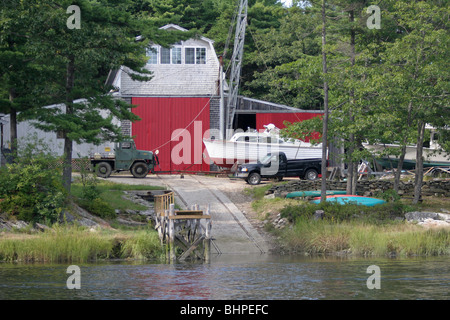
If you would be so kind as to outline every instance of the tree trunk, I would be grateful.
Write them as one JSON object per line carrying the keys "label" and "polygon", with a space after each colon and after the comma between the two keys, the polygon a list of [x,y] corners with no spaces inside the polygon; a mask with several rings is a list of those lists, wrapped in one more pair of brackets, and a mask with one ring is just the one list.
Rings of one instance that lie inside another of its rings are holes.
{"label": "tree trunk", "polygon": [[406,151],[406,147],[407,137],[405,136],[402,143],[403,143],[401,151],[401,154],[398,162],[397,169],[395,172],[394,179],[394,191],[398,193],[399,189],[400,179],[402,169],[405,157]]}
{"label": "tree trunk", "polygon": [[[71,186],[72,172],[72,156],[73,142],[67,135],[67,130],[64,130],[64,152],[63,175],[63,184],[67,192],[70,193]],[[72,92],[74,84],[74,77],[75,69],[74,56],[70,56],[67,67],[66,80],[66,114],[69,115],[73,114],[73,101]]]}
{"label": "tree trunk", "polygon": [[325,0],[323,0],[322,3],[322,59],[324,82],[324,116],[323,123],[322,146],[322,157],[321,172],[322,176],[321,181],[321,201],[322,203],[326,201],[326,190],[327,168],[327,150],[328,116],[328,93],[327,70],[327,66],[326,41],[326,25],[325,4]]}
{"label": "tree trunk", "polygon": [[421,197],[421,191],[423,180],[423,147],[425,128],[425,122],[420,121],[418,125],[418,133],[417,144],[416,159],[415,180],[414,195],[413,204],[417,204]]}
{"label": "tree trunk", "polygon": [[[408,141],[407,136],[405,133],[402,143],[401,155],[400,156],[394,178],[394,189],[397,193],[399,190],[400,178],[402,170],[406,152],[406,145]],[[407,125],[410,126],[411,125],[411,121],[412,103],[410,102],[408,106],[408,108]]]}
{"label": "tree trunk", "polygon": [[[353,189],[352,185],[353,183],[353,171],[354,173],[353,164],[354,164],[351,158],[348,158],[349,156],[347,155],[347,163],[346,192],[347,194],[351,194]],[[354,147],[353,146],[354,139],[353,134],[350,134],[349,140],[350,144],[349,148],[348,149],[348,154],[353,154]]]}
{"label": "tree trunk", "polygon": [[[17,111],[12,105],[10,109],[10,139],[12,155],[15,156],[17,148]],[[14,89],[10,89],[9,92],[9,100],[11,104],[11,106],[13,102],[16,96],[15,91]]]}
{"label": "tree trunk", "polygon": [[[347,194],[356,194],[357,169],[357,165],[352,159],[355,148],[355,136],[353,132],[349,136],[349,144],[350,142],[349,151],[348,168],[347,175],[347,179],[346,190]],[[355,31],[352,25],[350,32],[350,60],[352,68],[355,64]],[[349,22],[352,23],[354,22],[354,10],[349,10]],[[349,95],[351,105],[354,104],[354,91],[355,90],[351,89]],[[349,119],[352,123],[354,120],[354,116],[352,111],[350,110]]]}

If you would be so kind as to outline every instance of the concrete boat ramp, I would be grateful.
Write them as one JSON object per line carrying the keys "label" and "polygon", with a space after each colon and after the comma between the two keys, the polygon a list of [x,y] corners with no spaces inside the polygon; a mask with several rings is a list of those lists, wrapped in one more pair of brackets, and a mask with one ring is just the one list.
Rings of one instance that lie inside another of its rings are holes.
{"label": "concrete boat ramp", "polygon": [[[250,223],[243,214],[232,201],[223,192],[219,190],[218,186],[229,182],[227,178],[215,178],[206,176],[194,175],[186,175],[182,179],[180,175],[150,175],[143,179],[138,179],[122,176],[111,176],[108,180],[119,183],[134,184],[143,184],[164,186],[171,190],[175,193],[175,201],[182,209],[188,209],[195,204],[199,205],[199,209],[206,211],[209,204],[212,224],[211,234],[213,238],[211,248],[211,254],[247,255],[252,254],[260,255],[268,253],[269,247],[267,242]],[[241,184],[246,182],[239,181]]]}

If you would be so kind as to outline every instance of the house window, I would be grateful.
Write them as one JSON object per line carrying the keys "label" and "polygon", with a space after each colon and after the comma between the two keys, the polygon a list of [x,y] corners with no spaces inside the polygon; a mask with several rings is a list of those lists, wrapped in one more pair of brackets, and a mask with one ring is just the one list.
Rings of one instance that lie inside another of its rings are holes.
{"label": "house window", "polygon": [[185,48],[185,64],[206,64],[206,48]]}
{"label": "house window", "polygon": [[184,64],[206,64],[206,48],[185,48],[184,53],[184,57],[183,56],[182,47],[176,47],[170,48],[156,47],[147,47],[146,54],[148,58],[147,64],[182,64],[184,59]]}
{"label": "house window", "polygon": [[185,48],[185,64],[195,64],[195,48]]}
{"label": "house window", "polygon": [[147,64],[157,64],[158,62],[158,48],[156,47],[150,47],[152,48],[147,48],[146,54],[149,58],[147,62]]}
{"label": "house window", "polygon": [[181,64],[181,49],[180,47],[176,47],[171,49],[172,57],[172,64]]}
{"label": "house window", "polygon": [[196,64],[205,64],[206,62],[206,48],[196,48]]}
{"label": "house window", "polygon": [[170,64],[170,49],[161,47],[160,56],[160,60],[161,64]]}

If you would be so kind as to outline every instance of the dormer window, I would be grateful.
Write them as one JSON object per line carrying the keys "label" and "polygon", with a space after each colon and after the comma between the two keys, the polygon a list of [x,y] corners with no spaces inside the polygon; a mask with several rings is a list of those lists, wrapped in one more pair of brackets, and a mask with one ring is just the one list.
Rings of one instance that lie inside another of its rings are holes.
{"label": "dormer window", "polygon": [[170,64],[170,49],[162,47],[161,46],[160,57],[160,63],[163,64]]}
{"label": "dormer window", "polygon": [[157,46],[153,46],[155,47],[148,48],[146,54],[148,58],[147,64],[206,64],[206,48],[198,47],[188,47],[183,50],[181,46],[177,46],[170,48],[166,48]]}
{"label": "dormer window", "polygon": [[185,64],[206,64],[206,48],[185,48]]}
{"label": "dormer window", "polygon": [[147,64],[158,64],[158,49],[157,47],[153,47],[151,48],[147,48],[146,54],[149,58],[147,62]]}
{"label": "dormer window", "polygon": [[206,48],[196,48],[196,64],[206,64]]}
{"label": "dormer window", "polygon": [[171,49],[172,59],[172,64],[181,64],[182,59],[181,56],[181,47],[175,47]]}

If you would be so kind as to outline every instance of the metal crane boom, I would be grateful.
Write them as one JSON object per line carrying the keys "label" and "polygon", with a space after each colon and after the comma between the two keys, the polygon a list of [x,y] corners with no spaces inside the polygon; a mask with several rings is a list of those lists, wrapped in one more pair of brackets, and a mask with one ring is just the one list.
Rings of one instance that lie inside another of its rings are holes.
{"label": "metal crane boom", "polygon": [[[232,64],[231,69],[229,85],[229,92],[226,110],[226,129],[233,129],[233,121],[236,109],[238,92],[240,82],[240,78],[242,66],[243,55],[247,18],[248,0],[240,0],[239,9],[237,17],[235,36],[234,43],[234,48],[231,63]],[[226,131],[231,132],[231,130]]]}

